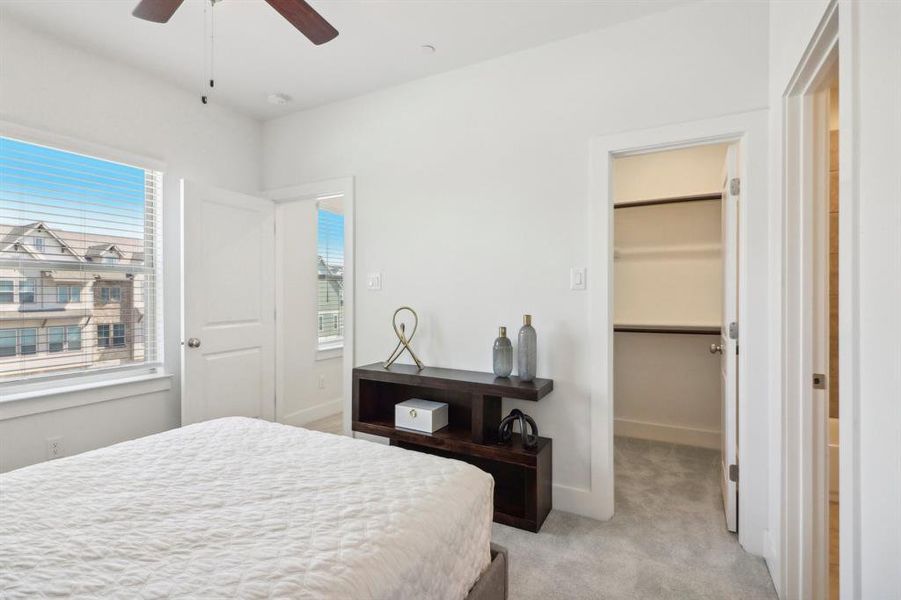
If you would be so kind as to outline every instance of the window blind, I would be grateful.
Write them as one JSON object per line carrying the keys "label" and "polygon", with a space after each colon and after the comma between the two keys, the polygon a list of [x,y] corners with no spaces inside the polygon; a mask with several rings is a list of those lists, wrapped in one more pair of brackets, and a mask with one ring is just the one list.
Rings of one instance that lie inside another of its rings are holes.
{"label": "window blind", "polygon": [[61,374],[160,363],[161,328],[159,229],[159,211],[162,173],[0,136],[0,382]]}
{"label": "window blind", "polygon": [[317,252],[318,294],[317,318],[318,348],[325,349],[343,346],[344,333],[344,218],[339,197],[318,202]]}

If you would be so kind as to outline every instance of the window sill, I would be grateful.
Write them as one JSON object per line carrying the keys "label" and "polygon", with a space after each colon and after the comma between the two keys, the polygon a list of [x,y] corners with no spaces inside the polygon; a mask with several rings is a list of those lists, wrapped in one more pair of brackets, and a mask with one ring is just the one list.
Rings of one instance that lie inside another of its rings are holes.
{"label": "window sill", "polygon": [[39,388],[21,386],[18,390],[14,387],[8,390],[0,388],[0,421],[37,414],[169,390],[172,386],[172,375],[160,372],[141,371],[133,375],[87,381],[80,381],[76,378],[62,381]]}
{"label": "window sill", "polygon": [[343,343],[336,345],[324,346],[317,348],[316,359],[318,361],[328,360],[343,357]]}

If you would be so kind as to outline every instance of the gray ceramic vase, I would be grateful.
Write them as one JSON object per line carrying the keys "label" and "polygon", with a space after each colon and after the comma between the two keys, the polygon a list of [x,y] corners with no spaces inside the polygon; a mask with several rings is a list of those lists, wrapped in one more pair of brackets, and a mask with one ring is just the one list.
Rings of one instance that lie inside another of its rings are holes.
{"label": "gray ceramic vase", "polygon": [[513,366],[513,349],[511,340],[506,335],[506,327],[499,327],[499,335],[496,339],[493,346],[493,372],[498,377],[509,377],[512,372]]}
{"label": "gray ceramic vase", "polygon": [[519,331],[517,352],[518,374],[519,379],[524,382],[530,382],[536,377],[537,359],[537,335],[535,330],[531,324],[531,315],[524,315],[523,320],[524,324]]}

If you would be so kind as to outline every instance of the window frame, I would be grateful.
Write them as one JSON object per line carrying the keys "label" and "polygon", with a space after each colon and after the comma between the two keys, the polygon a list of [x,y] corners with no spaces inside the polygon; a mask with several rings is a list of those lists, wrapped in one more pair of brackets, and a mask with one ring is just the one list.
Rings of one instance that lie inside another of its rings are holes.
{"label": "window frame", "polygon": [[[317,262],[316,297],[315,309],[317,318],[316,355],[317,360],[324,360],[343,356],[345,337],[343,327],[341,336],[334,336],[333,340],[323,341],[320,333],[330,320],[334,320],[336,329],[342,321],[341,316],[345,309],[345,303],[343,297],[338,297],[339,303],[338,313],[333,315],[331,311],[324,313],[320,304],[320,297],[319,290],[320,284],[323,280],[319,279],[318,270],[319,253],[318,246],[321,233],[320,227],[322,211],[341,216],[342,223],[342,240],[343,244],[342,256],[347,247],[346,234],[346,216],[343,211],[345,198],[343,194],[339,197],[342,203],[342,212],[338,213],[323,206],[323,201],[331,198],[318,198],[315,204],[316,218],[316,258]],[[341,281],[343,286],[346,274],[342,269]],[[331,281],[326,277],[325,282]],[[328,295],[328,288],[325,293]]]}
{"label": "window frame", "polygon": [[[48,354],[54,354],[64,352],[66,351],[66,326],[46,326],[47,334],[46,332],[47,342],[47,350]],[[59,342],[59,349],[54,351],[53,346],[54,342],[52,341],[53,330],[58,330],[61,335]]]}
{"label": "window frame", "polygon": [[[19,280],[18,302],[20,305],[27,304],[37,304],[38,290],[39,285],[36,278],[30,277],[26,277]],[[24,291],[26,284],[30,284],[31,288],[30,291]],[[31,300],[25,300],[25,295],[30,295]]]}
{"label": "window frame", "polygon": [[[4,288],[6,284],[10,285],[8,291],[0,289],[0,304],[16,304],[15,291],[15,279],[0,279],[0,286],[4,286]],[[8,293],[9,300],[2,299]]]}
{"label": "window frame", "polygon": [[[81,351],[83,348],[83,327],[80,325],[66,325],[65,328],[65,337],[66,351]],[[72,337],[78,337],[78,345],[74,349],[72,346]],[[77,336],[72,336],[72,330],[77,331]]]}
{"label": "window frame", "polygon": [[[30,356],[37,355],[39,350],[39,327],[24,327],[17,330],[18,335],[17,352],[17,356]],[[29,344],[28,347],[33,347],[33,350],[26,352],[22,349],[26,346],[23,343],[24,332],[29,331],[34,332],[29,336],[33,338],[33,344]]]}
{"label": "window frame", "polygon": [[[96,334],[97,348],[105,350],[111,348],[110,342],[111,340],[111,323],[96,324]],[[101,328],[105,328],[105,333],[101,333]]]}
{"label": "window frame", "polygon": [[[166,371],[166,332],[172,328],[166,322],[174,317],[164,301],[164,283],[171,279],[166,274],[168,265],[163,264],[163,213],[166,200],[166,163],[157,159],[74,138],[36,129],[0,119],[4,138],[141,169],[153,180],[154,190],[152,215],[145,216],[145,239],[152,242],[151,263],[146,271],[154,280],[154,285],[147,297],[146,328],[153,341],[153,358],[139,363],[107,366],[92,369],[51,372],[0,381],[0,407],[7,403],[39,399],[65,393],[70,390],[108,389],[115,390],[119,386],[138,386],[149,389],[170,389],[172,375]],[[34,409],[23,405],[13,409],[19,416],[43,412],[45,403],[58,404],[57,400],[32,402]],[[119,392],[105,392],[94,399],[73,400],[74,405],[82,405],[130,395],[123,387],[122,396],[116,396]],[[92,350],[84,336],[86,327],[79,326],[79,348]],[[84,301],[85,286],[80,286],[79,301]],[[41,287],[35,287],[35,301]],[[13,304],[22,304],[15,296]]]}
{"label": "window frame", "polygon": [[[56,285],[57,295],[57,303],[60,304],[77,303],[81,302],[81,291],[84,286],[78,285]],[[73,294],[73,290],[77,290],[77,292]]]}
{"label": "window frame", "polygon": [[[12,340],[12,346],[0,344],[0,358],[18,357],[18,328],[0,328],[0,339]],[[3,348],[11,348],[12,352],[8,354],[3,354]]]}

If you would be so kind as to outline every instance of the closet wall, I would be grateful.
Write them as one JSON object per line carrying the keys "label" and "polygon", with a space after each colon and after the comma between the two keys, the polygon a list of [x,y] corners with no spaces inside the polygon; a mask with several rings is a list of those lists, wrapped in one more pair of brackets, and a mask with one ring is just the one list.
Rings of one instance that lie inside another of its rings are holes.
{"label": "closet wall", "polygon": [[720,194],[726,145],[713,145],[617,159],[614,163],[614,270],[615,322],[618,329],[684,327],[718,331],[710,334],[663,333],[616,331],[614,343],[614,409],[616,434],[714,448],[720,447],[721,412],[719,355],[711,355],[708,346],[719,341],[721,305],[721,246],[720,203],[719,199],[641,206],[642,201],[670,198]]}

